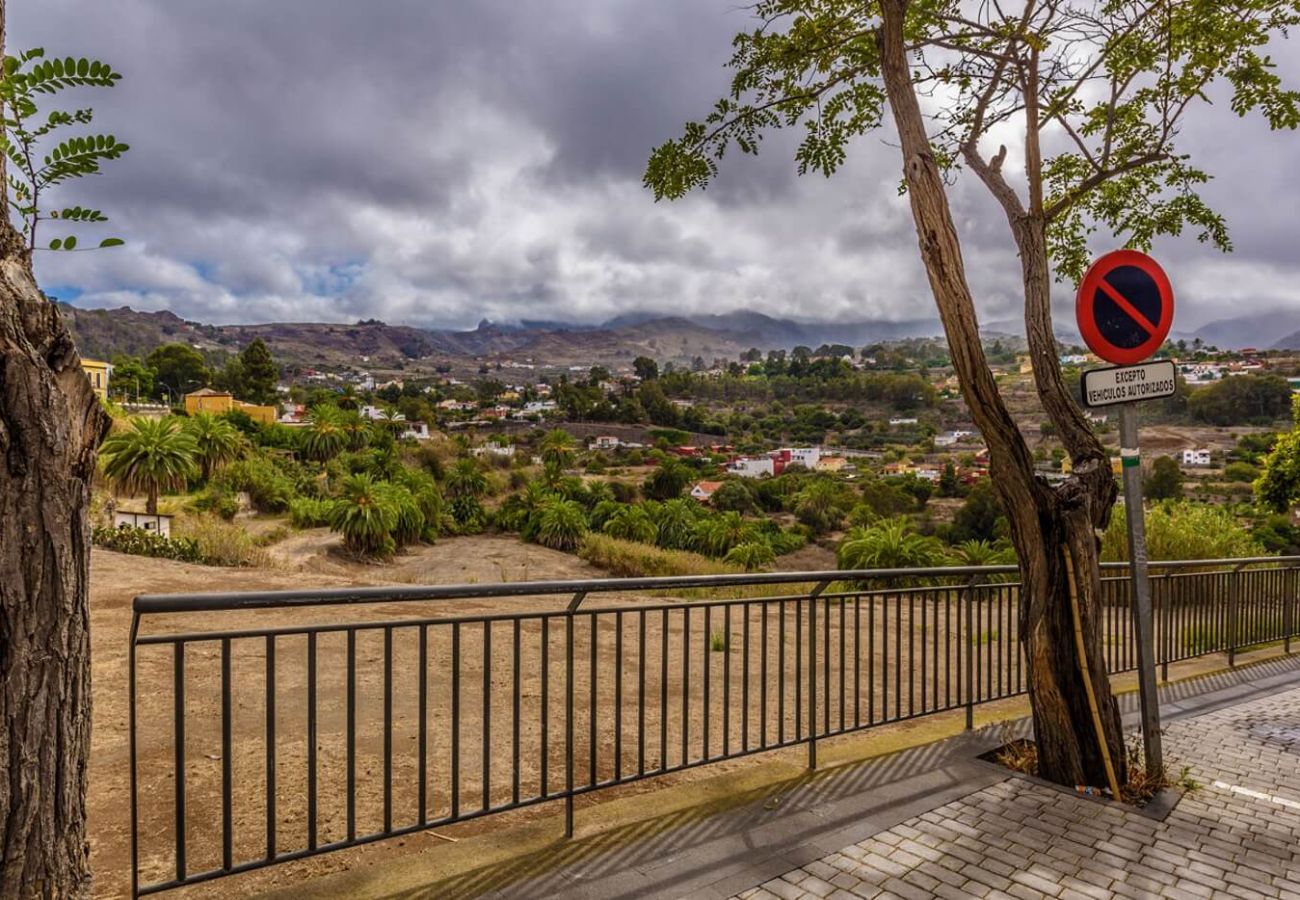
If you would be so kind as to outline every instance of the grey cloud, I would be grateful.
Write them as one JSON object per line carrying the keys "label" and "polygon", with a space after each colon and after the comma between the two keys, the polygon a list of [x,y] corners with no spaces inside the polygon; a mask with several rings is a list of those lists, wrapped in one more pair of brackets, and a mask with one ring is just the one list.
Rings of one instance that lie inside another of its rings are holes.
{"label": "grey cloud", "polygon": [[[104,253],[43,256],[37,266],[43,284],[77,287],[86,304],[166,308],[205,322],[372,318],[430,325],[472,326],[481,318],[598,320],[632,311],[717,312],[746,308],[803,319],[929,319],[932,307],[906,202],[895,195],[901,166],[897,150],[874,135],[859,141],[839,176],[797,178],[792,160],[795,133],[771,136],[756,159],[732,154],[710,190],[677,203],[655,203],[639,184],[647,154],[726,91],[731,35],[752,23],[733,0],[474,0],[385,0],[229,0],[48,0],[10,5],[10,47],[42,44],[61,53],[106,56],[128,76],[113,92],[85,92],[103,125],[134,146],[120,163],[57,199],[105,208],[128,248]],[[1161,243],[1159,252],[1178,272],[1182,329],[1223,315],[1223,297],[1249,295],[1262,305],[1300,307],[1294,241],[1300,222],[1292,169],[1298,141],[1218,108],[1201,113],[1185,135],[1186,144],[1218,178],[1205,192],[1229,217],[1239,252],[1225,260],[1186,237]],[[1019,268],[999,208],[965,175],[951,193],[981,316],[990,322],[1019,316]],[[1283,74],[1300,82],[1300,59],[1286,47]],[[1069,290],[1057,289],[1058,315],[1069,316]]]}

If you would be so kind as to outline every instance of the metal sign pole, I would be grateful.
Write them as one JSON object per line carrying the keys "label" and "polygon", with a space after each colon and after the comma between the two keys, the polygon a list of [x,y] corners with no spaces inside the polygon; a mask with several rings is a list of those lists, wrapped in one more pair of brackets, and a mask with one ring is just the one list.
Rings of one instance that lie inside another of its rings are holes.
{"label": "metal sign pole", "polygon": [[1137,411],[1133,403],[1123,403],[1119,411],[1120,439],[1133,602],[1132,606],[1138,663],[1138,676],[1146,769],[1149,778],[1163,771],[1159,713],[1155,674],[1153,614],[1148,573],[1138,436]]}

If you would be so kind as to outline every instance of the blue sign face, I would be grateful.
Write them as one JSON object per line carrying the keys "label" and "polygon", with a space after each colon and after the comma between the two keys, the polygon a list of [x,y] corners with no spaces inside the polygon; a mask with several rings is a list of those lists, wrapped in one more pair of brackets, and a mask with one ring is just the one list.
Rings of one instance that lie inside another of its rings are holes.
{"label": "blue sign face", "polygon": [[1157,330],[1162,318],[1162,300],[1160,290],[1154,278],[1144,270],[1132,265],[1123,265],[1110,270],[1100,281],[1094,295],[1093,313],[1097,329],[1101,336],[1114,346],[1126,349],[1133,349],[1148,341]]}

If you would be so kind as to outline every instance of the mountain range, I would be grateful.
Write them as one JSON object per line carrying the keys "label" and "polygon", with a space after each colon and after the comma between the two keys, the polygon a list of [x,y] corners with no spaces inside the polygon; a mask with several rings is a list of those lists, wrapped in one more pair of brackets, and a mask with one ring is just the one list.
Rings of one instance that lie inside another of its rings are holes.
{"label": "mountain range", "polygon": [[[118,353],[144,355],[162,343],[183,342],[209,353],[235,352],[261,336],[278,360],[299,366],[337,366],[404,367],[417,359],[446,364],[511,361],[555,366],[627,363],[640,354],[665,362],[688,363],[698,356],[708,362],[720,357],[735,359],[749,348],[768,350],[836,343],[859,347],[877,342],[942,335],[938,320],[920,319],[897,322],[869,320],[839,323],[805,323],[747,311],[691,316],[624,315],[592,327],[544,321],[504,324],[483,321],[473,330],[429,329],[370,320],[354,323],[276,323],[245,325],[211,325],[188,321],[168,311],[147,312],[130,309],[85,309],[62,303],[58,304],[84,356],[107,359]],[[1194,332],[1177,332],[1172,337],[1223,347],[1300,347],[1300,315],[1300,311],[1266,313],[1212,322]],[[990,322],[982,329],[987,336],[1024,334],[1018,321]],[[1066,343],[1078,343],[1078,336],[1062,328],[1059,337]]]}

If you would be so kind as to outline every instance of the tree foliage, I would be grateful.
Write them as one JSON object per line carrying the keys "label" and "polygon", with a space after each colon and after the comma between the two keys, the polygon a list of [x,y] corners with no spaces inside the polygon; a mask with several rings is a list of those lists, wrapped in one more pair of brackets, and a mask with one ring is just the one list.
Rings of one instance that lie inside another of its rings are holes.
{"label": "tree foliage", "polygon": [[[8,159],[7,190],[8,211],[19,220],[19,227],[29,252],[37,247],[38,225],[43,221],[56,221],[69,226],[103,223],[109,219],[101,210],[75,205],[47,210],[42,203],[45,192],[78,178],[99,173],[104,162],[118,159],[130,148],[111,134],[82,134],[64,137],[67,128],[90,124],[95,116],[91,108],[48,111],[42,120],[37,99],[80,87],[113,87],[122,77],[106,63],[85,58],[47,58],[43,48],[32,48],[19,55],[4,57],[4,77],[0,82],[0,106],[3,110],[3,129],[0,133],[0,149]],[[78,235],[66,231],[49,241],[46,249],[70,251],[78,249]],[[123,244],[120,238],[108,237],[98,242],[100,248]]]}
{"label": "tree foliage", "polygon": [[156,515],[159,493],[166,489],[180,490],[186,487],[190,478],[196,474],[195,459],[197,449],[193,435],[179,427],[179,420],[137,417],[130,420],[129,428],[109,436],[100,447],[100,457],[104,475],[118,489],[133,492],[141,491],[147,494],[147,513]]}

